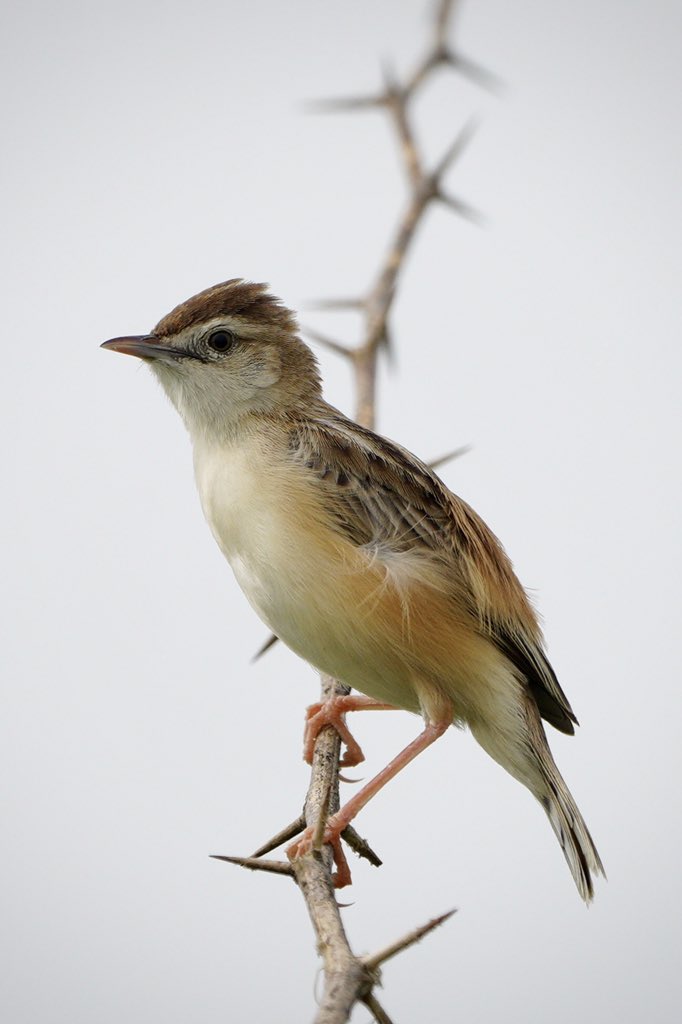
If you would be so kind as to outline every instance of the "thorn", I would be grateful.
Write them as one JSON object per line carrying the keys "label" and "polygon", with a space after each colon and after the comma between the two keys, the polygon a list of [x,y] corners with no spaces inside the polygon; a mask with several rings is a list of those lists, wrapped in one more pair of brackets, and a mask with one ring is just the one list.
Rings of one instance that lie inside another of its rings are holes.
{"label": "thorn", "polygon": [[442,49],[437,48],[427,55],[413,72],[408,81],[404,86],[404,93],[406,100],[410,100],[414,95],[422,84],[428,77],[441,63],[446,62]]}
{"label": "thorn", "polygon": [[[378,337],[376,346],[378,350],[383,352],[386,356],[387,364],[391,369],[395,368],[397,362],[395,346],[393,344],[392,335],[386,323],[381,326],[381,331]],[[389,306],[392,301],[392,294],[386,299]]]}
{"label": "thorn", "polygon": [[383,97],[384,105],[389,106],[394,103],[399,102],[404,102],[405,96],[405,92],[401,87],[392,64],[389,60],[383,60],[381,66],[382,77],[385,90]]}
{"label": "thorn", "polygon": [[338,113],[375,109],[379,109],[387,105],[387,96],[383,94],[368,95],[348,97],[330,98],[318,100],[306,101],[302,106],[307,113],[315,114]]}
{"label": "thorn", "polygon": [[251,870],[290,876],[294,875],[291,865],[287,862],[268,860],[264,860],[252,857],[234,857],[222,855],[210,855],[211,859],[215,859],[247,868]]}
{"label": "thorn", "polygon": [[345,358],[352,360],[354,355],[352,350],[328,337],[328,336],[308,327],[302,326],[302,331],[316,343]]}
{"label": "thorn", "polygon": [[370,992],[366,995],[361,997],[361,1001],[368,1009],[372,1013],[377,1024],[393,1024],[392,1020],[386,1012],[381,1006],[372,992]]}
{"label": "thorn", "polygon": [[384,350],[391,363],[393,362],[394,354],[394,347],[392,343],[392,337],[387,327],[385,326],[381,336],[379,344],[380,348]]}
{"label": "thorn", "polygon": [[342,310],[363,311],[366,307],[366,301],[362,298],[342,298],[340,299],[323,299],[307,303],[305,308],[315,311],[329,311]]}
{"label": "thorn", "polygon": [[481,227],[487,223],[485,216],[473,207],[457,197],[445,194],[437,190],[435,197],[437,201],[455,213],[471,223]]}
{"label": "thorn", "polygon": [[464,126],[445,153],[430,176],[434,186],[438,186],[441,179],[454,162],[464,151],[478,129],[479,125],[479,119],[475,118],[471,118]]}
{"label": "thorn", "polygon": [[323,801],[322,801],[318,817],[314,828],[312,840],[312,849],[319,852],[322,848],[325,830],[329,814],[329,809],[333,784],[330,778],[327,788]]}
{"label": "thorn", "polygon": [[447,63],[454,69],[482,88],[498,96],[505,91],[505,83],[497,76],[476,62],[455,51],[447,51],[441,61]]}
{"label": "thorn", "polygon": [[363,963],[368,970],[372,971],[400,952],[419,941],[430,932],[442,924],[456,913],[456,908],[431,920],[426,924],[415,929],[402,938],[384,948],[375,954],[362,958]]}
{"label": "thorn", "polygon": [[437,6],[435,30],[436,46],[443,46],[444,44],[452,14],[453,0],[439,0]]}
{"label": "thorn", "polygon": [[340,773],[338,775],[338,779],[343,782],[347,784],[357,784],[363,781],[363,778],[355,779],[349,778],[344,775]]}
{"label": "thorn", "polygon": [[445,464],[466,454],[472,450],[472,445],[465,445],[452,450],[435,459],[428,462],[427,464],[430,469],[435,469]]}
{"label": "thorn", "polygon": [[251,664],[252,664],[262,657],[267,651],[277,643],[279,638],[275,634],[271,634],[257,651],[251,658]]}
{"label": "thorn", "polygon": [[373,866],[378,867],[382,866],[382,861],[370,846],[366,840],[362,838],[352,826],[349,825],[342,831],[341,835],[350,848],[360,857],[368,860]]}
{"label": "thorn", "polygon": [[304,830],[306,825],[304,816],[300,815],[297,819],[278,832],[278,833],[259,847],[251,856],[254,859],[261,857],[275,849],[286,842],[294,838]]}

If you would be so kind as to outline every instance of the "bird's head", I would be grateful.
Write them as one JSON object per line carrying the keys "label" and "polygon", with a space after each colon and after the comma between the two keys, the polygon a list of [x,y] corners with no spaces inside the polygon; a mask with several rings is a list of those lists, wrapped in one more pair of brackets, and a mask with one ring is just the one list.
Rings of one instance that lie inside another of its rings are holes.
{"label": "bird's head", "polygon": [[265,285],[233,279],[205,290],[179,305],[163,318],[148,335],[115,338],[104,342],[102,347],[138,357],[147,361],[192,434],[225,434],[231,432],[245,416],[252,414],[283,414],[308,405],[320,396],[320,381],[315,357],[298,336],[295,316],[269,293]]}

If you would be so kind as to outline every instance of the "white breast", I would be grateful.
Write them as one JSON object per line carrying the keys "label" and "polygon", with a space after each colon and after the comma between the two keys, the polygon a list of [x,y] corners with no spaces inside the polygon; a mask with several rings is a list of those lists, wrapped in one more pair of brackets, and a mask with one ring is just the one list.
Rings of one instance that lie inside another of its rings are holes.
{"label": "white breast", "polygon": [[231,559],[245,547],[250,547],[261,528],[259,521],[262,505],[258,498],[263,476],[268,476],[261,463],[262,459],[252,445],[195,444],[194,453],[195,476],[203,511],[214,535],[224,554]]}
{"label": "white breast", "polygon": [[265,624],[291,648],[317,668],[343,680],[370,695],[414,710],[418,707],[405,665],[391,656],[378,641],[373,613],[384,589],[378,583],[374,594],[359,586],[358,562],[339,554],[339,546],[325,541],[318,519],[315,498],[283,453],[278,455],[253,439],[235,446],[195,446],[195,473],[204,514],[246,597]]}
{"label": "white breast", "polygon": [[195,474],[203,511],[215,538],[229,562],[242,589],[256,611],[273,630],[281,628],[281,619],[295,598],[295,583],[300,571],[295,552],[300,550],[300,511],[288,507],[285,465],[275,455],[256,440],[250,438],[236,445],[195,445]]}

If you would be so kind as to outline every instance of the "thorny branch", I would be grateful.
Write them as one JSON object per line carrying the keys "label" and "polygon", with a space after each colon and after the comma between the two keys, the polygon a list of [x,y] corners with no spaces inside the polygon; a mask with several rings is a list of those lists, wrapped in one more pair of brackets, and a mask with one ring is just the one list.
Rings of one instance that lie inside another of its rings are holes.
{"label": "thorny branch", "polygon": [[[341,111],[384,110],[393,124],[408,185],[408,200],[374,281],[366,294],[352,299],[330,300],[317,304],[317,308],[358,310],[363,316],[362,341],[351,348],[317,331],[307,330],[309,338],[348,360],[353,368],[356,397],[356,420],[367,427],[374,427],[376,411],[376,380],[379,354],[390,350],[390,317],[399,277],[416,231],[431,203],[440,203],[468,220],[480,219],[467,203],[446,191],[443,179],[468,145],[475,128],[471,122],[462,129],[434,169],[426,170],[410,122],[411,100],[435,72],[444,68],[455,69],[486,88],[498,88],[499,82],[493,75],[458,52],[448,41],[455,0],[438,0],[434,10],[430,44],[414,68],[401,83],[392,71],[384,70],[384,90],[376,95],[317,102],[312,108],[318,111]],[[315,1024],[342,1024],[347,1021],[354,1005],[361,1001],[379,1024],[391,1024],[390,1018],[378,1002],[374,989],[380,983],[379,968],[383,962],[415,943],[451,916],[453,910],[414,930],[376,954],[362,958],[353,954],[344,930],[332,882],[332,850],[316,842],[312,853],[289,862],[265,860],[263,856],[311,825],[320,838],[328,816],[338,810],[340,739],[334,728],[326,727],[318,736],[303,814],[261,847],[250,857],[225,857],[217,858],[252,869],[293,876],[303,895],[316,934],[319,953],[323,960],[324,986]],[[382,862],[350,826],[343,834],[344,840],[359,854],[378,866]],[[348,688],[329,677],[321,677],[321,701],[350,692]],[[467,450],[458,449],[438,460],[438,464]],[[259,655],[269,648],[276,638],[269,638]]]}

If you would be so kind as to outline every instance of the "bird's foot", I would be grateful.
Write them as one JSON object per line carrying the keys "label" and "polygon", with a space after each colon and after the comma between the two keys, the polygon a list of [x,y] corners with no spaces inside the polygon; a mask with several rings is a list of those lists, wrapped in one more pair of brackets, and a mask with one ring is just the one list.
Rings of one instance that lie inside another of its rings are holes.
{"label": "bird's foot", "polygon": [[326,701],[313,704],[306,709],[306,723],[304,735],[304,759],[308,764],[312,764],[315,745],[319,733],[327,726],[332,726],[338,733],[346,748],[345,752],[339,763],[342,767],[352,767],[364,761],[364,755],[359,745],[352,735],[345,722],[344,716],[346,711],[352,709],[347,706],[347,701],[353,701],[354,697],[350,696],[332,696]]}
{"label": "bird's foot", "polygon": [[289,860],[294,860],[304,856],[326,844],[332,847],[334,862],[336,869],[332,876],[332,881],[334,888],[339,889],[352,884],[351,872],[341,844],[341,833],[346,826],[346,821],[335,821],[336,814],[328,819],[319,843],[316,839],[316,830],[313,826],[306,828],[301,837],[289,846],[286,851]]}
{"label": "bird's foot", "polygon": [[310,765],[312,761],[317,737],[323,728],[330,725],[337,731],[346,748],[345,752],[339,763],[343,767],[353,767],[364,761],[364,754],[345,723],[345,712],[361,710],[391,710],[392,706],[362,695],[335,695],[322,702],[310,705],[306,711],[306,724],[304,736],[304,760]]}

